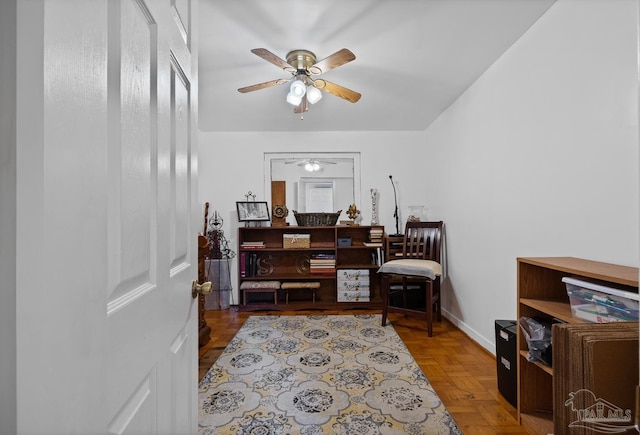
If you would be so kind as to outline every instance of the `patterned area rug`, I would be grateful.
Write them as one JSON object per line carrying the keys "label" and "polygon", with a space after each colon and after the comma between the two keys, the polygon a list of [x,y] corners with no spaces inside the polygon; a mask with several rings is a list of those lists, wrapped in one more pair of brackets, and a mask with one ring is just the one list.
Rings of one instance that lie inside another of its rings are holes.
{"label": "patterned area rug", "polygon": [[315,316],[250,316],[199,385],[199,431],[200,435],[227,434],[461,434],[461,432],[392,326],[380,327],[381,315],[319,315]]}

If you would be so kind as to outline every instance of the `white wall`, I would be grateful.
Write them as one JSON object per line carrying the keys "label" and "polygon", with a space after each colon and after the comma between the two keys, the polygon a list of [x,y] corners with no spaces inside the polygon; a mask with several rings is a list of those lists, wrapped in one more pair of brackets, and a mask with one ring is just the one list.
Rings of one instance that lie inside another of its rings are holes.
{"label": "white wall", "polygon": [[388,232],[396,232],[393,216],[393,191],[388,178],[391,173],[397,182],[402,224],[407,219],[409,205],[427,205],[429,219],[443,219],[446,227],[446,268],[444,307],[446,315],[488,350],[494,351],[494,320],[516,318],[516,256],[574,256],[628,265],[638,266],[639,183],[637,57],[637,0],[560,0],[482,77],[425,132],[237,133],[200,133],[199,199],[220,212],[225,221],[224,230],[235,248],[237,225],[235,202],[250,190],[258,194],[258,200],[271,200],[263,197],[263,152],[287,151],[361,152],[363,224],[371,220],[369,188],[379,188],[379,219]]}
{"label": "white wall", "polygon": [[[380,224],[385,225],[388,232],[395,232],[393,189],[388,176],[392,175],[397,187],[401,221],[400,229],[409,212],[408,205],[426,204],[429,188],[422,183],[419,174],[424,172],[424,161],[412,154],[424,144],[424,132],[340,132],[310,133],[276,132],[241,133],[201,133],[199,140],[199,197],[204,211],[204,202],[210,202],[210,217],[216,209],[224,220],[224,234],[231,242],[231,247],[237,252],[237,218],[235,202],[245,200],[244,196],[249,190],[257,195],[256,200],[267,200],[271,207],[271,198],[265,198],[264,187],[263,156],[265,152],[361,152],[361,192],[362,204],[357,204],[361,212],[362,224],[370,224],[371,216],[370,188],[378,189],[378,212]],[[234,300],[237,304],[237,262],[233,261],[232,269]],[[297,118],[292,118],[292,122],[300,122]],[[313,116],[311,110],[306,117]]]}
{"label": "white wall", "polygon": [[637,45],[637,0],[560,0],[442,116],[426,132],[427,149],[441,163],[436,170],[425,175],[428,184],[440,186],[428,196],[434,214],[443,217],[447,225],[448,279],[444,302],[448,317],[457,321],[465,331],[489,348],[493,349],[494,319],[516,319],[516,256],[572,256],[638,267],[638,198],[639,192]]}

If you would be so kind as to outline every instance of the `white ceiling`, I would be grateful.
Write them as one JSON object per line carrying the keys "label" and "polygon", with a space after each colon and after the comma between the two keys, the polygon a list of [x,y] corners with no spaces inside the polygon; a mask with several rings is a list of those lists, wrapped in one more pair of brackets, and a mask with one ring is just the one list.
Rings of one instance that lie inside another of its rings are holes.
{"label": "white ceiling", "polygon": [[[509,48],[556,0],[223,0],[201,0],[199,13],[200,45],[199,68],[199,117],[201,131],[363,131],[424,130],[469,86]],[[265,48],[284,59],[292,49],[310,49],[320,60],[343,48],[349,48],[356,56],[355,60],[319,76],[363,94],[359,102],[351,103],[328,93],[305,114],[303,122],[285,100],[289,85],[281,85],[245,94],[238,93],[238,88],[281,78],[289,78],[290,74],[250,52],[254,48]]]}

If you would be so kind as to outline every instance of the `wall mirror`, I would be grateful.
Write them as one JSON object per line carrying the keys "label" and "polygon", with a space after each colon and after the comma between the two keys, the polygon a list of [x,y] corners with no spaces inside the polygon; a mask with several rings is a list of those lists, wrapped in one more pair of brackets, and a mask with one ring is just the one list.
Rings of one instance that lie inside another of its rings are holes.
{"label": "wall mirror", "polygon": [[339,219],[346,220],[346,211],[350,204],[360,204],[360,153],[329,153],[319,152],[284,153],[264,153],[265,198],[269,201],[271,207],[283,204],[273,204],[272,193],[272,181],[285,182],[280,184],[286,205],[290,212],[285,221],[292,225],[296,225],[293,209],[299,212],[335,212],[339,210],[344,211]]}

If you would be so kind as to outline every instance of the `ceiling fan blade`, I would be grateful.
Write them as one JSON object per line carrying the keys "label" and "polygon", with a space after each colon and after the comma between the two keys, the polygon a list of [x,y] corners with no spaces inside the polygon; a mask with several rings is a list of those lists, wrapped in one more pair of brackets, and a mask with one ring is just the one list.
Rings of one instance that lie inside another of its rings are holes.
{"label": "ceiling fan blade", "polygon": [[313,82],[315,87],[322,90],[344,99],[350,102],[355,103],[361,98],[361,94],[352,90],[322,79],[318,79]]}
{"label": "ceiling fan blade", "polygon": [[289,79],[276,79],[278,80],[273,80],[271,81],[240,88],[237,90],[241,93],[245,93],[254,91],[286,83],[291,80]]}
{"label": "ceiling fan blade", "polygon": [[330,70],[352,61],[356,58],[354,54],[349,50],[344,48],[333,54],[309,67],[309,73],[316,75],[319,74],[324,73]]}
{"label": "ceiling fan blade", "polygon": [[265,48],[258,48],[250,50],[251,52],[271,63],[288,72],[293,73],[297,71],[295,67],[292,66],[284,60]]}
{"label": "ceiling fan blade", "polygon": [[294,113],[304,113],[308,111],[308,107],[306,95],[302,98],[302,99],[300,104],[296,107],[294,109]]}

